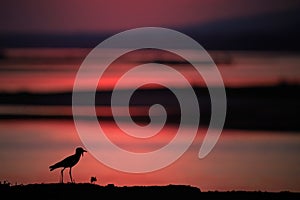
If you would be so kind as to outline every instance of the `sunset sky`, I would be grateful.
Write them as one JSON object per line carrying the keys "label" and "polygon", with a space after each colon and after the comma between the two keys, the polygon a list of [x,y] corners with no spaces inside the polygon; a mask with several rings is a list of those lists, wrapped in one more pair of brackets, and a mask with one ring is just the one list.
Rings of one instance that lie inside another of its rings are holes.
{"label": "sunset sky", "polygon": [[243,17],[250,18],[254,16],[287,11],[299,8],[300,4],[299,1],[288,0],[284,1],[260,0],[247,1],[239,0],[172,0],[163,1],[157,0],[146,1],[136,0],[125,1],[119,0],[93,0],[89,1],[73,0],[61,0],[43,1],[27,0],[23,1],[13,0],[5,0],[0,2],[0,33],[75,33],[104,32],[116,32],[132,28],[147,26],[161,26],[169,28],[189,27],[190,26],[201,25],[213,22],[226,20]]}
{"label": "sunset sky", "polygon": [[[291,50],[299,50],[300,44],[296,25],[300,23],[300,2],[291,0],[283,1],[261,0],[248,1],[234,0],[223,0],[201,1],[197,0],[151,1],[134,0],[130,1],[115,0],[107,1],[56,0],[50,1],[39,1],[29,0],[21,1],[14,0],[10,1],[1,1],[0,12],[0,48],[30,46],[49,47],[93,47],[105,39],[114,34],[128,29],[149,26],[159,26],[179,30],[195,39],[206,49],[219,50],[227,49],[240,50],[248,49],[253,50],[265,49],[271,51],[279,49],[287,51]],[[1,86],[2,90],[18,89],[27,88],[28,82],[23,80],[30,76],[25,72],[34,72],[39,75],[32,80],[31,86],[40,90],[56,88],[60,90],[71,89],[76,69],[89,50],[64,49],[60,51],[46,49],[6,50],[4,54],[13,58],[38,56],[43,57],[50,57],[56,59],[66,56],[76,57],[76,61],[71,66],[55,67],[48,63],[37,66],[29,65],[31,64],[14,67],[4,63],[1,67],[2,73]],[[222,63],[218,64],[226,84],[235,86],[242,85],[273,84],[279,81],[286,81],[299,82],[299,75],[297,54],[291,54],[283,58],[279,56],[271,57],[263,56],[264,61],[259,60],[256,54],[246,55],[241,54],[241,58],[231,56],[228,52],[228,57],[232,57],[233,64],[231,68],[222,67]],[[66,74],[63,68],[72,68],[73,73]],[[46,68],[53,73],[42,73]],[[32,37],[24,37],[23,34],[32,34]],[[102,34],[108,34],[101,38],[96,36]],[[82,33],[84,37],[75,37]],[[46,33],[47,37],[38,36]],[[68,34],[60,38],[60,34]],[[287,63],[282,66],[281,62]],[[276,59],[275,63],[272,59]]]}
{"label": "sunset sky", "polygon": [[[300,140],[297,105],[300,93],[289,94],[289,91],[299,91],[300,79],[300,41],[299,37],[300,1],[246,0],[116,0],[55,0],[47,1],[25,0],[1,0],[0,5],[0,181],[6,180],[15,183],[36,183],[58,182],[60,170],[52,172],[48,170],[49,165],[74,152],[75,147],[84,145],[79,135],[72,117],[72,91],[76,74],[84,59],[95,45],[112,35],[133,28],[154,26],[174,29],[186,34],[199,42],[214,60],[226,87],[232,91],[228,97],[228,116],[232,117],[232,122],[242,126],[224,129],[220,138],[213,151],[204,159],[198,159],[198,153],[207,130],[207,126],[199,127],[194,142],[178,160],[165,168],[149,173],[133,174],[116,170],[97,160],[91,151],[86,154],[73,171],[76,182],[88,182],[90,177],[96,175],[101,185],[112,183],[119,185],[147,185],[188,184],[200,187],[204,190],[221,190],[300,191],[299,164]],[[194,86],[205,86],[203,79],[190,64],[177,62],[179,58],[167,52],[147,49],[150,51],[131,52],[108,67],[98,83],[98,90],[112,90],[122,74],[143,63],[161,61],[184,75],[185,79]],[[110,119],[99,122],[109,138],[121,147],[133,152],[148,152],[156,150],[169,143],[177,132],[178,124],[166,124],[157,137],[137,138],[127,134]],[[134,74],[122,83],[120,89],[135,88],[136,84],[145,80],[153,82],[163,80],[171,87],[182,89],[184,85],[175,77],[156,66],[147,68]],[[154,95],[136,100],[136,104],[130,106],[131,114],[138,117],[149,117],[149,103],[162,101],[174,106],[168,96],[160,95],[157,85],[153,84],[149,88],[154,90]],[[95,75],[97,70],[107,67],[101,62],[95,64],[82,80],[80,90],[85,92],[91,90],[91,76]],[[212,66],[205,60],[198,60],[198,53],[190,49],[177,49],[186,53],[203,67]],[[112,117],[110,105],[102,104],[94,109],[103,117]],[[204,109],[204,118],[209,119],[210,104],[205,104],[205,94],[199,92],[199,101]],[[98,151],[106,155],[115,155],[101,140]],[[179,148],[192,131],[190,124],[183,124],[186,137],[177,144]],[[126,115],[128,106],[116,106],[120,116]],[[84,126],[93,129],[89,120],[83,120]],[[265,124],[285,129],[262,128]],[[142,133],[151,133],[158,127],[154,126]],[[179,110],[172,107],[167,111],[171,113]],[[195,110],[193,103],[186,110]],[[211,74],[210,79],[215,81],[215,74]],[[276,91],[279,87],[285,96]],[[66,169],[65,182],[69,181]],[[217,80],[212,86],[220,86]],[[82,106],[83,114],[87,107]],[[105,100],[107,96],[99,96]],[[125,127],[132,125],[125,123]]]}

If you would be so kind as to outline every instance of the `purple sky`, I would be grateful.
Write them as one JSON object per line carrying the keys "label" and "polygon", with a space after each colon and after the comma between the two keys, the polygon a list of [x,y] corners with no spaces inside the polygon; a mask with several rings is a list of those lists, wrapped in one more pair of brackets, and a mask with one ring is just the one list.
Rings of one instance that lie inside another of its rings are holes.
{"label": "purple sky", "polygon": [[3,0],[0,4],[0,33],[35,33],[39,32],[50,33],[94,32],[106,32],[117,31],[144,26],[162,26],[171,28],[176,27],[199,25],[211,22],[241,17],[251,17],[259,14],[285,11],[300,5],[299,1],[288,0],[284,1],[262,0],[243,1],[239,0],[168,0],[165,1],[157,0],[146,1],[140,0],[123,1],[121,0],[92,0],[88,1],[76,0],[55,0],[47,1],[25,0],[21,1],[17,0]]}

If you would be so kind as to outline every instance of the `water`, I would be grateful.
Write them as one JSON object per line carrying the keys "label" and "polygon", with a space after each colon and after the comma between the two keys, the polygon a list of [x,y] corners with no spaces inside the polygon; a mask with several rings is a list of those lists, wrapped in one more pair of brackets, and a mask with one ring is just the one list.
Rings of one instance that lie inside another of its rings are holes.
{"label": "water", "polygon": [[[11,49],[3,51],[6,59],[0,60],[0,91],[4,94],[16,94],[14,102],[2,103],[0,107],[0,174],[0,181],[6,180],[14,184],[58,182],[60,170],[50,172],[48,167],[65,156],[73,153],[75,147],[84,145],[80,139],[71,116],[72,116],[71,104],[62,104],[55,97],[44,102],[31,103],[36,99],[31,99],[27,103],[17,95],[26,93],[35,94],[51,94],[55,92],[70,92],[78,69],[89,49]],[[247,130],[239,129],[224,129],[218,142],[212,152],[202,160],[198,158],[199,149],[206,132],[207,126],[201,126],[192,145],[177,161],[165,168],[150,173],[138,174],[124,173],[111,168],[100,162],[94,157],[92,152],[87,153],[73,170],[73,176],[76,182],[89,182],[91,176],[97,176],[97,184],[104,185],[111,183],[118,185],[150,185],[187,184],[199,187],[204,191],[209,190],[223,190],[300,191],[300,160],[299,156],[300,148],[300,135],[298,130],[267,130],[251,129]],[[225,85],[238,88],[246,86],[259,86],[272,85],[280,83],[300,83],[300,57],[297,53],[251,52],[226,52],[212,51],[211,54],[218,66],[224,80]],[[101,125],[107,132],[109,137],[114,143],[127,150],[139,153],[153,151],[167,144],[176,133],[177,128],[176,124],[167,124],[158,136],[142,140],[132,138],[122,132],[109,120],[102,120]],[[118,63],[107,72],[101,83],[101,89],[110,90],[116,81],[114,77],[131,68],[131,62],[127,62]],[[204,85],[200,77],[195,77],[192,70],[183,64],[177,64],[173,67],[185,74],[189,81],[195,84]],[[106,106],[99,106],[96,111],[103,116],[111,117],[111,113]],[[149,110],[144,107],[136,107],[131,114],[138,116],[144,115]],[[131,88],[142,76],[137,74],[122,87]],[[112,152],[99,142],[99,148],[102,152],[114,156]],[[169,84],[175,87],[181,87],[173,77],[164,77],[169,79]],[[161,73],[158,69],[145,72],[155,75]],[[149,53],[146,60],[151,60],[157,54]],[[88,89],[88,78],[82,88]],[[170,59],[166,54],[159,59]],[[64,180],[69,181],[67,171]],[[120,116],[125,108],[120,107]],[[139,59],[138,54],[130,58]],[[238,100],[235,104],[242,105]],[[185,124],[187,132],[189,126]],[[85,121],[88,127],[90,122]],[[4,101],[5,95],[0,100]]]}
{"label": "water", "polygon": [[[100,185],[111,183],[118,185],[155,185],[178,184],[187,184],[199,187],[204,191],[209,190],[246,190],[279,191],[300,191],[299,155],[300,147],[300,135],[292,132],[253,131],[233,130],[224,130],[217,144],[211,153],[203,159],[199,159],[197,155],[206,129],[200,128],[196,138],[188,150],[175,162],[166,168],[153,172],[141,174],[133,174],[121,172],[108,167],[93,157],[92,153],[87,153],[73,169],[73,176],[76,182],[89,182],[90,176],[96,176]],[[83,145],[71,120],[2,120],[0,124],[0,147],[1,167],[0,176],[2,180],[8,180],[12,183],[46,183],[59,181],[60,170],[50,172],[48,167],[65,156],[73,153],[75,147]],[[152,151],[168,142],[168,136],[175,127],[167,126],[162,137],[139,145],[136,141],[117,136],[111,136],[116,143],[127,150]],[[107,121],[102,125],[107,128],[108,132],[115,135],[119,134],[118,130]],[[99,148],[103,153],[110,151],[99,144]],[[70,181],[66,171],[65,181]],[[111,157],[114,154],[110,152]]]}

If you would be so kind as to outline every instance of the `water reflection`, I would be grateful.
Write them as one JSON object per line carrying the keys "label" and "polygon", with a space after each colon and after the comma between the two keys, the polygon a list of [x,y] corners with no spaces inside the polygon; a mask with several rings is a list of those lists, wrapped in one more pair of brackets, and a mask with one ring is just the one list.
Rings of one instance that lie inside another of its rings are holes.
{"label": "water reflection", "polygon": [[[278,191],[285,190],[296,191],[300,190],[299,164],[300,160],[298,155],[300,151],[300,135],[295,133],[283,132],[224,130],[217,144],[211,153],[201,161],[197,155],[206,129],[204,127],[199,129],[197,137],[186,153],[173,164],[163,169],[154,172],[142,174],[132,174],[120,172],[107,167],[98,161],[89,153],[84,156],[79,164],[73,169],[75,182],[89,182],[90,176],[97,176],[99,184],[104,185],[111,183],[118,185],[145,185],[186,184],[198,186],[203,190],[259,190]],[[72,153],[75,146],[83,145],[78,136],[72,120],[2,120],[0,124],[0,152],[1,166],[0,177],[13,183],[54,182],[58,181],[59,174],[55,175],[49,173],[48,168],[49,164],[66,155]],[[128,137],[124,143],[124,136],[120,138],[120,131],[115,126],[108,122],[103,122],[102,126],[109,132],[112,139],[121,146],[126,148],[144,151],[150,151],[163,145],[170,140],[175,129],[171,126],[166,127],[157,139],[153,139],[145,143],[138,143]],[[99,144],[102,152],[107,150]],[[106,152],[112,155],[114,152]]]}

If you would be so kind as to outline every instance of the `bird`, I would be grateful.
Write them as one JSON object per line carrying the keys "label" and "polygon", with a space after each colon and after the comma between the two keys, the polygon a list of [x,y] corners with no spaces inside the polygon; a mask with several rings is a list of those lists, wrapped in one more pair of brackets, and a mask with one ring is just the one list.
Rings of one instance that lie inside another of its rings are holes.
{"label": "bird", "polygon": [[92,176],[90,179],[91,184],[92,184],[97,181],[97,180],[96,176]]}
{"label": "bird", "polygon": [[86,153],[87,151],[81,147],[77,147],[75,151],[75,154],[71,155],[56,163],[50,166],[49,167],[50,171],[52,171],[58,168],[62,168],[61,173],[61,178],[60,182],[63,183],[63,173],[66,168],[69,168],[69,174],[71,182],[74,183],[72,176],[71,169],[72,171],[72,167],[76,165],[79,161],[82,155],[83,156],[85,151]]}

